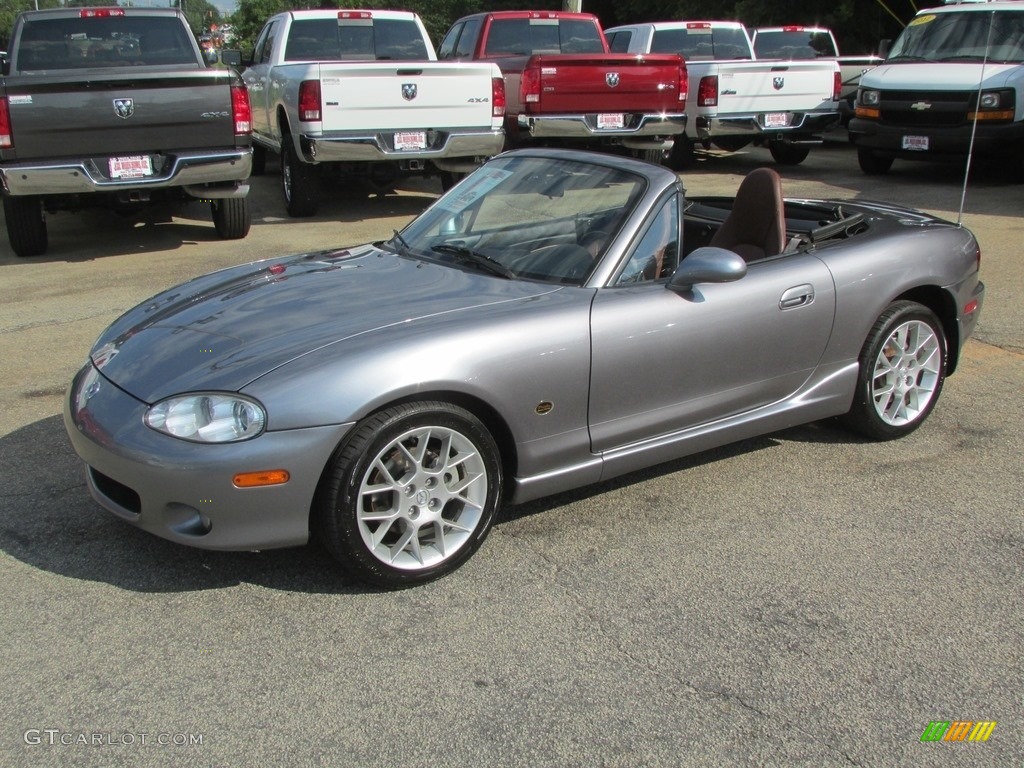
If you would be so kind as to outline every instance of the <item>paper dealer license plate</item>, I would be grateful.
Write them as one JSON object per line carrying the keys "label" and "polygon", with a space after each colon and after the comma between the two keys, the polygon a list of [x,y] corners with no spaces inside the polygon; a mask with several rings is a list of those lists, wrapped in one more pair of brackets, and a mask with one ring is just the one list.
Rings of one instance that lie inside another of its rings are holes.
{"label": "paper dealer license plate", "polygon": [[789,113],[766,113],[764,116],[764,128],[772,128],[789,127]]}
{"label": "paper dealer license plate", "polygon": [[902,149],[906,150],[923,151],[929,150],[929,136],[909,136],[902,136]]}
{"label": "paper dealer license plate", "polygon": [[108,158],[109,175],[111,179],[126,179],[147,177],[153,175],[153,168],[150,156],[138,156],[114,157]]}
{"label": "paper dealer license plate", "polygon": [[620,129],[624,127],[624,117],[622,113],[601,113],[597,115],[597,124],[599,130],[616,129]]}
{"label": "paper dealer license plate", "polygon": [[422,131],[416,131],[414,132],[398,132],[394,134],[394,145],[396,150],[421,150],[426,148],[426,133]]}

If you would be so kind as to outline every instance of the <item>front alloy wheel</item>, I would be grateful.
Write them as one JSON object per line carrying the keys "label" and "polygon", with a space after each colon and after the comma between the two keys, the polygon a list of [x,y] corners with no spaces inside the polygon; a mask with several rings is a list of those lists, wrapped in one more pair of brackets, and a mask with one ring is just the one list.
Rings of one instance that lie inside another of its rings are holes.
{"label": "front alloy wheel", "polygon": [[489,532],[500,497],[502,481],[497,447],[487,429],[470,413],[453,405],[438,402],[409,404],[387,409],[362,421],[336,458],[320,504],[320,529],[329,550],[350,573],[358,579],[389,588],[408,586],[433,580],[457,568],[474,553]]}
{"label": "front alloy wheel", "polygon": [[877,439],[890,439],[903,436],[917,428],[929,414],[937,401],[944,381],[946,358],[945,336],[940,322],[928,308],[914,302],[903,301],[892,304],[876,321],[862,351],[857,395],[853,407],[846,417],[847,422],[859,431]]}

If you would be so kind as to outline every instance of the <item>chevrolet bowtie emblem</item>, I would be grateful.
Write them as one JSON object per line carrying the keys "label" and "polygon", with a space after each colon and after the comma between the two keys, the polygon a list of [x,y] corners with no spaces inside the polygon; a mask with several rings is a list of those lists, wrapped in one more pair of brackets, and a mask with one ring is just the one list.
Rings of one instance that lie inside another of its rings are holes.
{"label": "chevrolet bowtie emblem", "polygon": [[918,111],[923,111],[931,108],[932,104],[924,101],[920,101],[910,105],[910,109]]}

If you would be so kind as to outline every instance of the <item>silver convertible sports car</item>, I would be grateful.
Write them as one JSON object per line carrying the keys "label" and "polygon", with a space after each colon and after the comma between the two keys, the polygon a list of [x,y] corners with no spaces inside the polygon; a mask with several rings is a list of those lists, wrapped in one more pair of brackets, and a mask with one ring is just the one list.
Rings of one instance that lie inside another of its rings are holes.
{"label": "silver convertible sports car", "polygon": [[469,176],[388,241],[272,259],[212,273],[161,293],[123,315],[102,334],[68,392],[64,420],[96,500],[119,517],[168,540],[211,549],[259,549],[303,544],[315,534],[352,576],[388,588],[426,582],[459,567],[482,544],[502,503],[518,503],[599,481],[705,449],[815,420],[840,416],[852,429],[881,440],[904,436],[926,420],[979,317],[984,291],[979,275],[980,248],[969,230],[914,210],[882,203],[783,199],[779,176],[769,168],[750,172],[734,198],[686,198],[680,177],[666,168],[610,155],[539,149],[503,153]]}

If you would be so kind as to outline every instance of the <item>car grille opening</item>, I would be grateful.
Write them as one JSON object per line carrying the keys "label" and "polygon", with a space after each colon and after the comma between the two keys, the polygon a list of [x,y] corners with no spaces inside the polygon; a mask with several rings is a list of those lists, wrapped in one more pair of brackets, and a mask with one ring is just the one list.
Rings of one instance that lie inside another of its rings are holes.
{"label": "car grille opening", "polygon": [[141,498],[136,492],[127,486],[99,472],[95,468],[89,467],[90,476],[97,490],[118,506],[137,515],[141,512]]}

